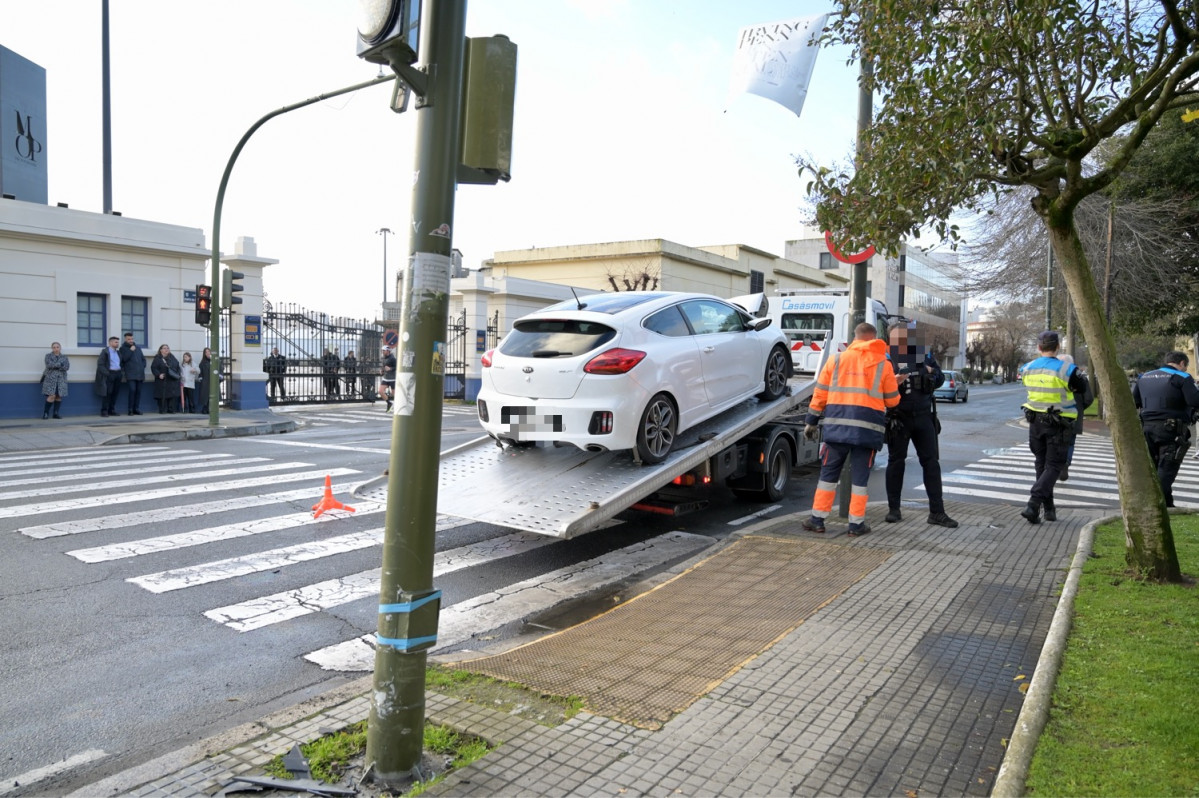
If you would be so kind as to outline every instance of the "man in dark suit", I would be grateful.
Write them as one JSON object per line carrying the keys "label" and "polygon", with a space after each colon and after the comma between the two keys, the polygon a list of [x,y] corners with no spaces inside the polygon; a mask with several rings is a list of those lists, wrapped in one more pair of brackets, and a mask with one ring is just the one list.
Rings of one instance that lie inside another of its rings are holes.
{"label": "man in dark suit", "polygon": [[119,351],[120,364],[127,386],[127,415],[141,415],[140,406],[140,395],[146,369],[146,359],[142,350],[136,344],[133,333],[127,331]]}

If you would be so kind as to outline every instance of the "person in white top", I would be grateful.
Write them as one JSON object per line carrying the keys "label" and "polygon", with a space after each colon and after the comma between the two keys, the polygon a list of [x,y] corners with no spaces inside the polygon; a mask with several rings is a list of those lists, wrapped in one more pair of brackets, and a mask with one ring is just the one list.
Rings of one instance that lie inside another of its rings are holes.
{"label": "person in white top", "polygon": [[196,403],[195,392],[196,380],[199,375],[199,368],[194,364],[190,353],[185,352],[182,357],[181,370],[182,402],[183,412],[190,413],[196,413]]}

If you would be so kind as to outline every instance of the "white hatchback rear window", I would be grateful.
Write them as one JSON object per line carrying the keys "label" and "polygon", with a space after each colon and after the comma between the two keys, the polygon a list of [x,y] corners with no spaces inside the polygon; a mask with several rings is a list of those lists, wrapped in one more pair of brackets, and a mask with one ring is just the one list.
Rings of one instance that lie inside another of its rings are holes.
{"label": "white hatchback rear window", "polygon": [[544,319],[535,319],[517,322],[500,347],[500,353],[511,357],[548,358],[577,356],[591,351],[603,345],[614,338],[616,333],[612,327],[591,321]]}

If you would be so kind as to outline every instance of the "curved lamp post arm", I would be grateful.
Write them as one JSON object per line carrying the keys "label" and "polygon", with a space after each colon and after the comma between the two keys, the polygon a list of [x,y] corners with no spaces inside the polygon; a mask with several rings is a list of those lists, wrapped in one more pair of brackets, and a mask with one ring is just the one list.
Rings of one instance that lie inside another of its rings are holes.
{"label": "curved lamp post arm", "polygon": [[[214,295],[220,297],[220,263],[219,259],[220,225],[224,196],[233,166],[249,138],[267,121],[282,114],[337,96],[396,79],[396,75],[392,74],[319,95],[275,110],[263,116],[249,128],[236,145],[225,167],[216,197],[212,235],[211,272],[210,277]],[[219,344],[220,310],[218,302],[217,313],[212,314],[209,324],[209,347],[213,354],[210,370],[209,388],[210,426],[217,426],[219,422],[219,377],[211,373],[212,368],[218,369],[221,353]]]}

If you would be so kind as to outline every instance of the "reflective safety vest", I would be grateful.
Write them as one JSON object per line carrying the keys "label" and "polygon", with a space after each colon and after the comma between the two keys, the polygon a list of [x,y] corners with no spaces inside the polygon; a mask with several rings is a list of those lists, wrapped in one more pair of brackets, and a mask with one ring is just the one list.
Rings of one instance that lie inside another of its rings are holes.
{"label": "reflective safety vest", "polygon": [[898,405],[900,397],[893,369],[886,359],[887,345],[885,341],[874,339],[870,341],[855,341],[845,350],[826,363],[817,381],[807,416],[807,423],[815,424],[823,418],[822,439],[827,442],[863,446],[877,450],[883,446],[886,409]]}
{"label": "reflective safety vest", "polygon": [[1061,361],[1054,357],[1041,356],[1024,367],[1022,382],[1028,393],[1028,401],[1022,406],[1036,412],[1047,412],[1051,407],[1059,409],[1062,417],[1072,419],[1077,417],[1078,413],[1073,394],[1068,385],[1070,376],[1075,368],[1074,364]]}

